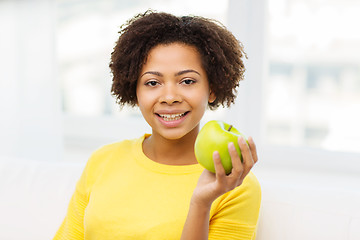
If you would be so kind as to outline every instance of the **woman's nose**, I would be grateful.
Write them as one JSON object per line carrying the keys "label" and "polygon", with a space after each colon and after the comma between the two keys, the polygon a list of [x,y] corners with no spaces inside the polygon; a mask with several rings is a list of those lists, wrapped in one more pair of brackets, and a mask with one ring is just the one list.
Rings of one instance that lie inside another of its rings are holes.
{"label": "woman's nose", "polygon": [[173,84],[169,85],[168,85],[163,88],[162,94],[160,98],[160,102],[163,103],[165,103],[170,105],[176,103],[180,103],[182,100],[182,98],[180,93],[176,86]]}

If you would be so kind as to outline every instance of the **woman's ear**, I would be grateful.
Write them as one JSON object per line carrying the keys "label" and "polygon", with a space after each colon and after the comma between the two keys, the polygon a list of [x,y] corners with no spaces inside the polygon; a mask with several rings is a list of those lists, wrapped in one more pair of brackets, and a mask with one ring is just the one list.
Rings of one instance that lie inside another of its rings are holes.
{"label": "woman's ear", "polygon": [[210,95],[209,96],[208,103],[212,103],[216,100],[216,96],[214,92],[211,90],[210,91]]}

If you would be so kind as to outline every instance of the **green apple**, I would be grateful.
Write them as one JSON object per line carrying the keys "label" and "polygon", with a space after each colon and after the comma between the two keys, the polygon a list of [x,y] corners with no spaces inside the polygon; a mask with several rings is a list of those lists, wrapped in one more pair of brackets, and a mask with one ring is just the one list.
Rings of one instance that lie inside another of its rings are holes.
{"label": "green apple", "polygon": [[195,153],[196,158],[200,165],[201,165],[208,170],[215,173],[215,169],[213,159],[213,152],[218,151],[220,155],[221,161],[227,175],[231,172],[232,168],[232,163],[230,155],[228,149],[228,143],[233,142],[235,146],[236,150],[240,157],[242,162],[242,158],[241,151],[238,144],[238,137],[241,136],[247,141],[245,135],[241,133],[231,125],[226,123],[222,121],[215,120],[211,120],[204,125],[201,129],[196,139],[194,147]]}

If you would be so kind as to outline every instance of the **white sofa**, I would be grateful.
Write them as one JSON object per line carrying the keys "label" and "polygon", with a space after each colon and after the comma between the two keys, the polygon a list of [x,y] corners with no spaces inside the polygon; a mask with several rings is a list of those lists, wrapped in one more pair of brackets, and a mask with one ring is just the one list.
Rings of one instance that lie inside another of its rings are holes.
{"label": "white sofa", "polygon": [[[305,171],[288,171],[269,169],[262,169],[260,164],[254,171],[260,180],[262,187],[262,206],[258,231],[258,240],[356,240],[360,240],[360,182],[358,176],[339,176],[314,173],[312,174]],[[76,182],[82,171],[84,164],[80,163],[56,162],[36,162],[27,160],[11,159],[1,159],[0,164],[0,240],[47,240],[52,239],[65,214],[67,206]]]}

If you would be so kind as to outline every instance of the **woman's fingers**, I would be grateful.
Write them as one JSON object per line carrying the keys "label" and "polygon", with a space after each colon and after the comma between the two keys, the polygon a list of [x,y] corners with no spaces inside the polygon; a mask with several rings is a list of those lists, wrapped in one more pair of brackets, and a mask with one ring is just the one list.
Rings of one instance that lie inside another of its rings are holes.
{"label": "woman's fingers", "polygon": [[230,142],[228,145],[228,148],[232,163],[232,167],[231,174],[229,174],[229,177],[233,179],[234,183],[237,185],[241,184],[241,180],[240,178],[242,174],[244,169],[239,155],[236,150],[234,143]]}
{"label": "woman's fingers", "polygon": [[241,150],[241,152],[243,159],[243,165],[244,169],[241,177],[242,181],[249,172],[253,166],[254,165],[254,161],[252,155],[252,153],[244,138],[243,137],[239,137],[238,139],[238,143]]}
{"label": "woman's fingers", "polygon": [[218,151],[213,152],[213,159],[215,171],[215,174],[207,170],[204,170],[199,179],[197,187],[196,193],[194,193],[200,201],[207,203],[211,202],[219,196],[241,185],[245,177],[249,172],[254,164],[257,162],[257,158],[256,147],[254,142],[252,138],[248,138],[249,146],[246,142],[244,138],[240,137],[237,144],[239,145],[243,158],[243,162],[241,162],[241,158],[236,149],[234,143],[228,143],[228,149],[232,163],[232,168],[231,173],[227,175],[224,168],[222,164],[220,155]]}
{"label": "woman's fingers", "polygon": [[233,142],[231,142],[228,144],[228,148],[232,163],[232,169],[231,173],[236,175],[240,175],[242,173],[243,169],[241,162],[240,157],[237,152]]}
{"label": "woman's fingers", "polygon": [[256,163],[258,160],[257,151],[255,143],[252,137],[250,137],[252,136],[248,137],[248,141],[250,149],[254,163]]}
{"label": "woman's fingers", "polygon": [[213,158],[215,170],[216,177],[220,182],[224,180],[224,178],[226,175],[223,165],[222,166],[220,155],[218,151],[215,151],[213,154]]}
{"label": "woman's fingers", "polygon": [[220,188],[233,188],[242,184],[242,182],[248,173],[249,173],[253,166],[258,160],[257,152],[256,150],[256,146],[251,136],[248,139],[248,145],[244,137],[238,137],[238,144],[240,148],[242,156],[242,162],[241,158],[237,152],[233,142],[228,143],[228,150],[231,158],[232,164],[232,169],[230,174],[226,175],[224,168],[222,165],[220,155],[216,150],[213,154],[213,159],[215,168],[215,172],[216,178]]}

